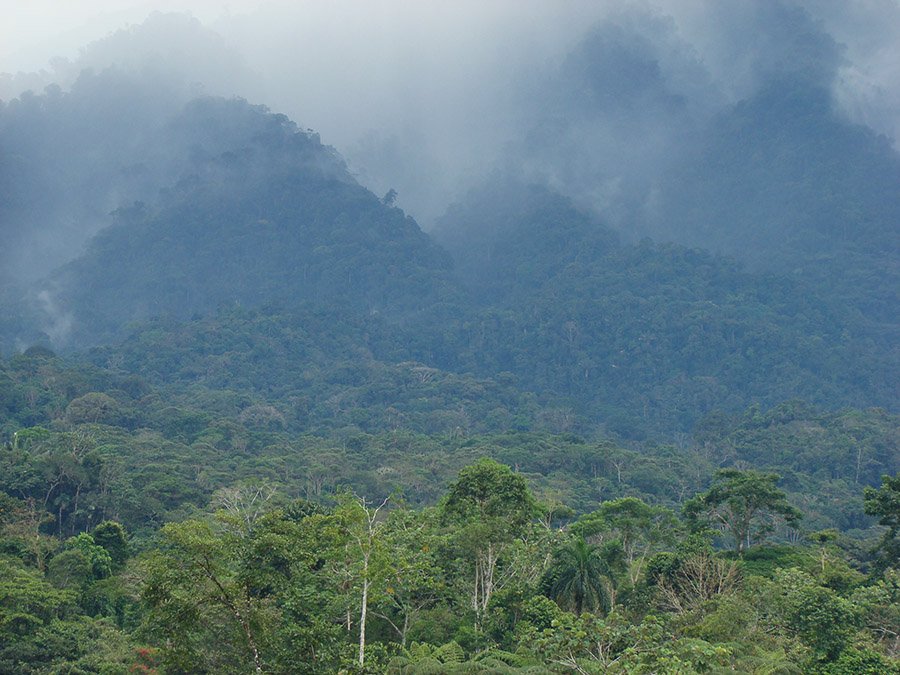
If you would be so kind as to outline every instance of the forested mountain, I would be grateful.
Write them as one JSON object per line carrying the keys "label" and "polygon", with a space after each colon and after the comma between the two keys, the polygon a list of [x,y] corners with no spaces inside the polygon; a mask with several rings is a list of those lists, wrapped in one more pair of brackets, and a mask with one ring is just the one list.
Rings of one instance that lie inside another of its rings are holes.
{"label": "forested mountain", "polygon": [[152,198],[159,189],[162,176],[176,172],[184,159],[165,138],[165,123],[179,106],[178,98],[164,86],[149,86],[112,68],[99,74],[86,70],[68,92],[52,86],[39,95],[29,92],[0,106],[0,190],[3,220],[0,224],[0,241],[10,255],[3,265],[4,274],[32,282],[78,253],[87,238],[108,224],[107,213],[127,202]]}
{"label": "forested mountain", "polygon": [[355,183],[340,158],[311,134],[298,131],[287,119],[239,101],[209,100],[194,102],[172,124],[193,154],[191,169],[152,205],[136,204],[116,211],[113,225],[94,238],[84,255],[51,277],[48,292],[72,311],[75,343],[94,343],[128,322],[160,315],[181,318],[230,305],[255,307],[270,303],[290,307],[306,302],[337,305],[348,311],[389,314],[396,317],[447,301],[450,261],[410,219]]}
{"label": "forested mountain", "polygon": [[[397,192],[371,193],[338,151],[284,115],[237,97],[198,96],[148,36],[186,30],[177,45],[197,40],[197,73],[231,54],[195,21],[160,16],[87,49],[79,62],[98,64],[64,83],[0,104],[0,418],[0,673],[728,673],[900,673],[900,418],[897,413],[900,157],[889,140],[841,114],[832,89],[842,49],[804,9],[779,2],[746,14],[778,21],[742,86],[726,91],[673,22],[653,13],[626,11],[586,31],[564,56],[521,86],[525,100],[499,157],[427,232],[397,205]],[[105,63],[133,41],[155,62]]]}
{"label": "forested mountain", "polygon": [[643,427],[687,429],[705,412],[717,407],[740,409],[756,400],[771,405],[796,396],[827,405],[892,405],[898,379],[894,327],[872,322],[858,305],[793,276],[749,273],[733,260],[672,244],[624,243],[598,220],[574,209],[570,202],[539,187],[500,183],[478,192],[449,212],[437,234],[458,261],[460,274],[487,307],[461,332],[459,359],[478,372],[512,371],[537,392],[554,391],[586,407],[590,418],[606,421],[608,428],[630,436]]}
{"label": "forested mountain", "polygon": [[[188,15],[153,13],[144,22],[83,47],[75,60],[53,59],[51,72],[0,74],[4,93],[0,98],[0,131],[0,243],[8,254],[0,265],[0,276],[34,282],[81,253],[88,238],[110,224],[109,212],[137,201],[154,202],[161,188],[168,187],[190,169],[197,157],[193,149],[216,156],[250,139],[241,134],[257,130],[232,124],[229,134],[217,137],[215,125],[203,129],[189,123],[189,114],[179,115],[186,103],[206,91],[217,91],[216,72],[227,65],[229,82],[243,77],[241,66],[219,36]],[[21,89],[12,88],[21,80]]]}
{"label": "forested mountain", "polygon": [[894,325],[900,309],[897,296],[900,242],[896,225],[900,216],[900,159],[891,139],[850,121],[836,99],[835,87],[844,75],[845,49],[806,11],[786,3],[770,3],[744,16],[749,21],[772,21],[756,49],[745,55],[750,82],[734,82],[746,92],[730,101],[690,46],[666,18],[633,12],[593,28],[534,92],[535,109],[528,133],[509,151],[503,172],[521,182],[547,184],[582,207],[595,209],[629,241],[648,236],[726,255],[747,264],[749,269],[773,272],[804,281],[830,297],[843,297],[873,322]]}
{"label": "forested mountain", "polygon": [[[683,171],[671,190],[690,207],[762,203],[751,195],[730,195],[723,185],[720,200],[689,192],[725,181],[750,189],[751,175],[768,182],[772,171],[748,166],[812,138],[827,138],[824,150],[789,154],[822,173],[843,146],[856,148],[857,163],[881,167],[881,183],[840,202],[861,216],[840,229],[841,212],[828,212],[832,225],[824,225],[804,199],[827,211],[828,198],[816,198],[818,188],[835,198],[850,187],[815,178],[794,189],[786,173],[778,178],[799,202],[780,213],[791,223],[782,227],[771,213],[758,216],[769,230],[744,226],[749,233],[741,248],[759,251],[770,269],[760,270],[699,250],[651,242],[629,243],[597,217],[551,189],[500,174],[450,208],[436,229],[437,244],[400,210],[356,183],[338,153],[282,116],[239,100],[198,99],[157,127],[141,148],[156,142],[164,150],[148,157],[154,181],[162,181],[161,166],[172,175],[167,185],[145,201],[125,202],[82,254],[21,298],[11,286],[6,293],[13,321],[3,327],[9,344],[38,340],[42,331],[59,345],[91,345],[123,338],[132,322],[164,317],[163,331],[180,331],[174,321],[211,316],[227,307],[262,308],[277,318],[274,339],[284,344],[303,329],[320,352],[327,337],[302,325],[321,308],[348,332],[339,364],[365,353],[390,370],[408,362],[453,377],[510,382],[538,406],[518,423],[534,429],[537,409],[568,419],[558,430],[605,430],[633,438],[689,432],[696,421],[712,409],[741,410],[755,402],[770,406],[795,397],[826,406],[893,406],[898,381],[892,276],[891,200],[886,198],[896,158],[875,136],[836,120],[823,127],[786,123],[814,95],[804,88],[783,86],[797,104],[765,102],[766,91],[736,108],[756,134],[750,159],[725,146],[749,132],[712,134],[699,164],[710,176]],[[284,373],[309,366],[289,347],[266,368],[238,363],[215,383],[218,388],[251,382],[262,391],[274,387],[261,373]],[[77,92],[32,98],[36,117],[67,109],[84,94]],[[691,219],[712,228],[695,234],[713,246],[733,236],[711,224],[732,217],[722,212]],[[154,347],[128,361],[142,374]],[[253,343],[260,328],[250,321],[238,329]],[[777,237],[787,237],[778,255],[762,250]],[[188,353],[221,359],[198,344]],[[737,180],[716,164],[728,157]],[[494,428],[466,415],[466,427]],[[25,111],[12,105],[10,119],[22,121]],[[204,326],[216,333],[225,328],[218,320]],[[826,117],[822,100],[812,110]],[[300,386],[291,395],[309,398]]]}
{"label": "forested mountain", "polygon": [[775,81],[753,97],[717,118],[661,196],[666,226],[690,243],[739,256],[755,268],[780,271],[810,282],[829,296],[847,299],[871,320],[893,323],[896,317],[900,238],[896,224],[900,218],[900,158],[886,138],[838,117],[826,89],[799,81]]}

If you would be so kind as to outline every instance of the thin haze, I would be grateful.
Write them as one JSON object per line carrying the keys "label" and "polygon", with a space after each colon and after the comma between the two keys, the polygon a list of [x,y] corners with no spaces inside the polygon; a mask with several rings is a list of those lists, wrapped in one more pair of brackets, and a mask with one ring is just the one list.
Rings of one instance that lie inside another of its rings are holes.
{"label": "thin haze", "polygon": [[[52,80],[67,88],[84,65],[100,69],[114,62],[139,69],[140,58],[183,69],[191,90],[226,96],[239,95],[288,115],[302,127],[312,128],[347,157],[359,180],[380,194],[393,186],[400,192],[399,203],[428,227],[461,191],[472,185],[533,128],[543,97],[540,82],[552,82],[558,67],[591,29],[604,18],[626,22],[652,46],[671,93],[697,103],[697,114],[709,114],[716,103],[749,95],[768,66],[793,56],[782,48],[778,14],[759,7],[804,6],[817,28],[840,44],[843,59],[834,82],[836,98],[849,116],[897,139],[900,131],[900,3],[893,0],[783,2],[680,0],[676,2],[501,0],[457,0],[453,2],[390,1],[274,2],[177,0],[148,2],[35,0],[28,3],[5,3],[0,12],[0,70],[11,74],[0,79],[0,99],[10,99],[26,88],[39,91]],[[216,38],[204,37],[205,59],[191,31],[149,44],[134,40],[100,40],[114,30],[134,26],[154,11],[189,12]],[[653,138],[647,136],[644,162],[657,162]],[[605,194],[616,192],[616,177],[597,188]],[[584,131],[599,139],[612,131],[594,126]],[[662,129],[660,145],[674,132]],[[101,39],[86,51],[78,47]],[[619,151],[622,138],[609,149]]]}
{"label": "thin haze", "polygon": [[[538,65],[572,45],[593,21],[627,7],[650,9],[675,18],[678,28],[726,90],[746,80],[750,44],[759,41],[748,16],[756,2],[717,2],[713,0],[683,0],[658,2],[566,0],[555,2],[532,0],[479,2],[467,0],[445,3],[398,0],[386,1],[340,0],[333,2],[261,2],[257,0],[84,0],[74,3],[63,0],[30,0],[26,2],[4,2],[0,8],[0,73],[33,72],[48,68],[55,57],[75,59],[81,47],[118,29],[141,22],[153,11],[190,13],[231,41],[263,76],[268,94],[301,111],[312,110],[323,130],[331,124],[341,138],[362,121],[344,103],[370,103],[363,116],[375,122],[396,120],[397,107],[388,97],[412,93],[420,98],[409,114],[429,110],[457,91],[454,84],[470,95],[482,87],[486,76],[508,74],[505,70]],[[886,131],[898,132],[897,113],[900,102],[900,8],[898,0],[818,0],[786,4],[804,5],[847,50],[848,63],[843,73],[854,106],[894,113]],[[312,84],[316,93],[327,95],[317,103],[302,105],[292,84]],[[15,95],[7,89],[2,98]]]}

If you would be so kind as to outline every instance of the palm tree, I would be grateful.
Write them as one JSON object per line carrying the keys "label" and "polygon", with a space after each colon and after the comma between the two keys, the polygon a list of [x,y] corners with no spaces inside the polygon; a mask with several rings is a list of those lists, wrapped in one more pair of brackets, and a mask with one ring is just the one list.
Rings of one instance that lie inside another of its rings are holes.
{"label": "palm tree", "polygon": [[583,538],[579,537],[572,540],[554,554],[554,563],[550,569],[547,580],[548,594],[564,609],[571,609],[578,616],[584,611],[594,611],[598,609],[608,609],[609,597],[605,584],[606,578],[609,574],[608,566],[601,556],[600,547],[588,544]]}

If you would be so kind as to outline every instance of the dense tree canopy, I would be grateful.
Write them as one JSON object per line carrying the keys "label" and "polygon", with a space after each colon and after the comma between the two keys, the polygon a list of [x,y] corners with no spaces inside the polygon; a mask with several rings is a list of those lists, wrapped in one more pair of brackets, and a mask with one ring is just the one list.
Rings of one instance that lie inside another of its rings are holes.
{"label": "dense tree canopy", "polygon": [[[239,99],[154,97],[117,70],[83,74],[68,92],[56,87],[0,105],[0,244],[11,261],[0,273],[0,673],[598,673],[900,673],[900,418],[896,415],[898,155],[886,140],[837,116],[822,84],[837,68],[838,45],[820,40],[802,12],[778,8],[776,14],[816,43],[794,66],[704,120],[676,93],[653,50],[630,48],[617,30],[594,31],[564,60],[532,134],[511,144],[511,160],[451,206],[429,234],[400,209],[393,188],[380,198],[360,184],[337,152],[284,116]],[[598,135],[619,134],[656,114],[667,118],[663,136],[690,130],[673,161],[632,134],[646,164],[680,164],[676,177],[660,167],[611,180],[609,157],[587,158]],[[541,180],[528,159],[540,157],[555,180]],[[638,241],[634,231],[663,235]]]}

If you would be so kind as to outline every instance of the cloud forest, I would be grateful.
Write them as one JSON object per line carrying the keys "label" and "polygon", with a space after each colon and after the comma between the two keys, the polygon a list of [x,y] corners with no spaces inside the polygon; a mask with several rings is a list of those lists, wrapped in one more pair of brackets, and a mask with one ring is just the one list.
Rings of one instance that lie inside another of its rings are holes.
{"label": "cloud forest", "polygon": [[[24,34],[66,22],[83,28],[0,55],[0,551],[0,673],[35,675],[551,673],[841,675],[900,673],[900,70],[900,6],[895,2],[605,2],[315,3],[239,2],[220,12],[207,4],[112,9],[100,1],[52,18],[0,9]],[[27,47],[44,55],[43,67],[26,65]]]}

